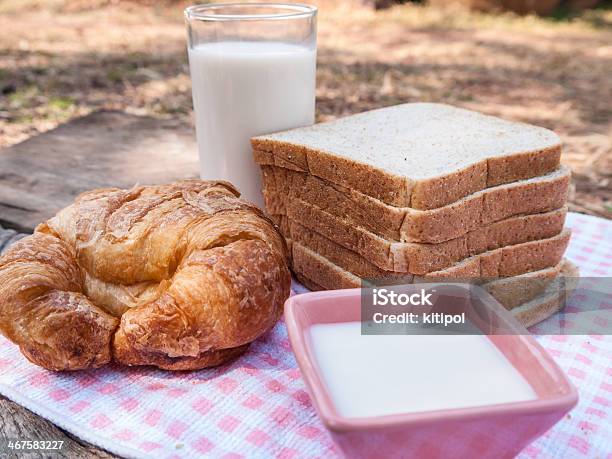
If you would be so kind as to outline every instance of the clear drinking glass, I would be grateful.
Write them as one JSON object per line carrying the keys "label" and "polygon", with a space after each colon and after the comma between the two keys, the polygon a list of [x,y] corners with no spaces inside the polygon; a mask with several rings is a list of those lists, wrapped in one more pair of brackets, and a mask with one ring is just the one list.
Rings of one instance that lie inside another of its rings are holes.
{"label": "clear drinking glass", "polygon": [[260,169],[254,162],[249,139],[254,136],[314,124],[315,106],[316,42],[316,7],[302,4],[248,3],[195,5],[185,10],[188,33],[188,49],[201,177],[205,179],[223,179],[233,183],[245,198],[263,207]]}

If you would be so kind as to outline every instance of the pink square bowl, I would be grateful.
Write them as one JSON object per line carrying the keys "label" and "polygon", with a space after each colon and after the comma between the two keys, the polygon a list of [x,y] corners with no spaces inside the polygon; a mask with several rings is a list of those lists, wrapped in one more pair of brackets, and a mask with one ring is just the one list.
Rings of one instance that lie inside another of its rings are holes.
{"label": "pink square bowl", "polygon": [[[513,457],[530,443],[548,430],[577,404],[578,392],[552,358],[531,335],[523,334],[490,335],[489,338],[532,386],[538,398],[534,400],[460,409],[453,409],[362,418],[349,418],[341,416],[336,410],[324,383],[311,347],[309,329],[313,324],[361,321],[361,289],[349,289],[308,293],[294,296],[288,299],[285,305],[285,318],[292,347],[317,413],[335,442],[346,456],[374,458],[404,457],[435,458],[461,457],[496,458]],[[497,303],[506,324],[513,322],[521,329],[520,325],[503,308],[497,301],[482,289],[477,289],[482,300]],[[452,376],[448,383],[452,386]]]}

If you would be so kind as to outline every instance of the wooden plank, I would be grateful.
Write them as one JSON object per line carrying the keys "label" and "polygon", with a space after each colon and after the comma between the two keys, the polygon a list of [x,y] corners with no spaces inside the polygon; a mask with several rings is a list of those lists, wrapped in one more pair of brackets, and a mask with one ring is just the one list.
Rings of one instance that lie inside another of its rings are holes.
{"label": "wooden plank", "polygon": [[25,234],[21,234],[17,233],[13,230],[6,230],[0,226],[0,254],[11,244],[21,238],[25,236]]}
{"label": "wooden plank", "polygon": [[118,111],[99,111],[61,125],[57,128],[0,151],[0,224],[24,232],[31,232],[37,224],[51,217],[59,210],[72,202],[78,193],[100,187],[130,187],[136,184],[155,184],[196,177],[198,173],[198,161],[194,130],[189,126],[181,125],[174,121],[132,115]]}
{"label": "wooden plank", "polygon": [[[14,458],[25,457],[34,459],[53,458],[115,458],[116,456],[81,441],[42,418],[0,395],[0,457]],[[35,440],[39,441],[56,440],[64,442],[61,449],[56,451],[33,451],[16,453],[6,449],[7,442],[17,440]]]}

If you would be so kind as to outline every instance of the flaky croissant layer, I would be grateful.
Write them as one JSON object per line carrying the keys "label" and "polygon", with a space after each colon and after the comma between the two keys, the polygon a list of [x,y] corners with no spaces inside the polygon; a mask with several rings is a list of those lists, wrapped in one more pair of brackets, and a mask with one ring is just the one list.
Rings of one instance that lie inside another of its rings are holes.
{"label": "flaky croissant layer", "polygon": [[239,194],[229,183],[195,180],[160,186],[135,187],[129,190],[113,189],[94,190],[80,195],[74,203],[37,228],[34,234],[15,243],[0,259],[0,332],[16,344],[31,362],[51,370],[74,370],[99,367],[113,360],[126,365],[151,365],[170,370],[197,369],[220,364],[244,352],[252,341],[271,329],[280,316],[290,289],[290,274],[287,267],[285,242],[271,223],[258,208],[239,199]]}

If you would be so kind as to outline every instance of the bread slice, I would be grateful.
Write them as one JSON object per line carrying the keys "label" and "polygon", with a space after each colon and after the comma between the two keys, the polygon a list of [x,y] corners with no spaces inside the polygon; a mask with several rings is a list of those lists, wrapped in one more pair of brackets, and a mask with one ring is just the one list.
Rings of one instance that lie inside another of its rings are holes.
{"label": "bread slice", "polygon": [[[560,276],[573,276],[578,277],[576,273],[577,269],[572,263],[564,259],[553,267],[527,273],[517,276],[492,280],[486,279],[479,280],[483,287],[496,299],[509,310],[516,308],[536,297],[546,290],[550,283]],[[294,273],[295,277],[307,288],[314,291],[319,290],[326,290],[324,287],[312,281],[306,277],[298,273]]]}
{"label": "bread slice", "polygon": [[577,267],[567,259],[563,259],[560,263],[552,267],[530,272],[516,276],[490,280],[491,279],[482,279],[483,287],[495,298],[509,310],[516,308],[538,296],[549,288],[550,284],[560,277],[565,278],[574,277],[578,277]]}
{"label": "bread slice", "polygon": [[[551,291],[548,287],[558,276],[572,276],[577,277],[575,266],[566,260],[562,260],[554,266],[536,270],[515,276],[493,280],[489,278],[479,279],[483,287],[507,309],[514,309],[536,297],[546,290]],[[323,290],[349,288],[359,288],[363,286],[362,279],[338,267],[325,258],[298,244],[294,244],[294,273],[300,282],[310,289]],[[435,276],[415,277],[406,277],[400,280],[410,283],[450,280],[471,282],[470,278],[458,277],[448,273],[443,274],[439,273]]]}
{"label": "bread slice", "polygon": [[294,273],[294,277],[305,287],[309,290],[312,291],[321,291],[326,290],[325,288],[319,285],[315,282],[300,274],[296,273]]}
{"label": "bread slice", "polygon": [[383,108],[312,126],[256,137],[251,140],[256,163],[286,166],[317,176],[342,186],[355,189],[391,205],[421,209],[431,209],[441,207],[485,188],[545,174],[559,168],[562,141],[550,130],[530,125],[512,122],[443,104],[413,103]]}
{"label": "bread slice", "polygon": [[[567,299],[575,288],[578,282],[579,270],[574,264],[565,259],[560,265],[562,267],[557,276],[553,281],[548,283],[542,290],[536,293],[532,292],[533,296],[521,299],[524,300],[512,306],[503,302],[512,296],[513,282],[514,278],[503,279],[508,282],[505,291],[490,292],[502,305],[511,310],[512,314],[526,327],[530,327],[546,319],[563,308]],[[296,275],[297,279],[307,288],[314,291],[319,290],[324,290],[324,288],[308,278],[301,275]],[[484,286],[488,291],[490,284],[485,284]],[[538,275],[539,272],[536,272],[529,275]],[[505,294],[502,296],[495,296],[501,293]]]}
{"label": "bread slice", "polygon": [[418,242],[437,243],[456,238],[480,227],[517,215],[545,212],[565,206],[570,183],[570,170],[565,167],[544,176],[502,185],[477,192],[446,206],[426,211],[391,206],[355,190],[343,188],[311,175],[273,166],[262,166],[263,190],[267,212],[271,214],[287,214],[288,203],[298,198],[350,223],[368,230],[386,239],[405,242]]}
{"label": "bread slice", "polygon": [[568,263],[559,277],[547,286],[546,290],[531,300],[521,304],[511,310],[514,316],[526,327],[530,327],[548,318],[565,307],[566,302],[578,284],[579,270],[574,264]]}
{"label": "bread slice", "polygon": [[[564,230],[561,234],[552,238],[504,247],[468,258],[444,270],[428,273],[422,276],[407,274],[391,277],[395,280],[399,279],[405,282],[415,282],[421,280],[471,279],[475,278],[486,279],[516,276],[553,267],[560,263],[570,236],[569,230]],[[362,285],[362,278],[332,261],[325,256],[296,241],[292,241],[292,267],[294,272],[307,278],[326,289],[354,288]]]}
{"label": "bread slice", "polygon": [[[344,270],[349,272],[362,279],[411,279],[420,276],[410,273],[384,270],[373,264],[357,253],[339,245],[315,232],[291,222],[290,227],[294,231],[287,233],[286,239],[291,246],[294,241],[314,252],[319,254]],[[455,262],[449,267],[437,271],[451,270],[461,276],[470,277],[477,277],[479,273],[476,269],[475,256]],[[556,256],[562,255],[563,245],[557,241],[547,243],[552,246],[556,254],[551,254],[554,260]],[[515,244],[511,250],[518,250],[524,254],[525,250],[521,244],[518,248]],[[492,253],[482,254],[487,257],[493,257]],[[492,277],[498,277],[494,272]]]}
{"label": "bread slice", "polygon": [[[313,248],[316,252],[330,254],[339,250],[335,246],[341,246],[357,253],[375,267],[369,270],[374,274],[378,274],[376,269],[383,271],[406,272],[417,274],[424,274],[446,268],[465,258],[504,246],[553,237],[562,231],[567,211],[566,207],[545,213],[512,217],[472,231],[455,239],[436,244],[429,244],[405,242],[391,242],[366,230],[339,219],[295,197],[291,202],[288,211],[289,233],[284,231],[283,236],[291,238]],[[347,256],[343,250],[343,256]]]}

